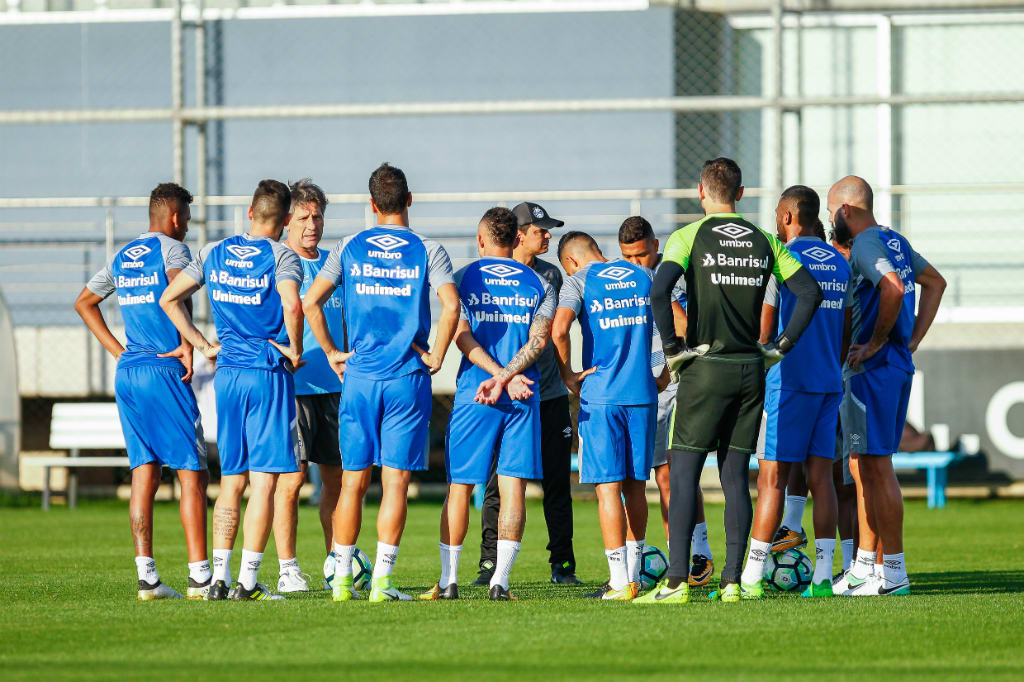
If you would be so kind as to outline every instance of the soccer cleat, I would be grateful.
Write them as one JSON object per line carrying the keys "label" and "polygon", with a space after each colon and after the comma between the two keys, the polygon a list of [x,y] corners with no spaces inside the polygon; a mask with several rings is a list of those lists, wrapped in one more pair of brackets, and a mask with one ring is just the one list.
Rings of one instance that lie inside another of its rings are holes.
{"label": "soccer cleat", "polygon": [[618,590],[609,589],[601,598],[602,600],[625,601],[631,601],[635,599],[639,592],[639,584],[630,582],[625,585],[622,589]]}
{"label": "soccer cleat", "polygon": [[897,596],[910,594],[910,586],[909,579],[905,578],[897,584],[891,584],[881,576],[873,576],[859,585],[848,590],[844,595],[857,597],[868,596]]}
{"label": "soccer cleat", "polygon": [[286,599],[283,596],[270,592],[268,586],[259,582],[251,590],[245,588],[238,582],[228,595],[228,599],[240,601],[277,601]]}
{"label": "soccer cleat", "polygon": [[582,584],[575,574],[575,567],[569,562],[564,562],[561,564],[552,564],[550,581],[554,584],[577,585]]}
{"label": "soccer cleat", "polygon": [[607,592],[611,591],[611,587],[609,582],[606,582],[596,590],[594,592],[586,593],[583,597],[590,599],[602,599]]}
{"label": "soccer cleat", "polygon": [[868,584],[876,578],[873,575],[866,578],[859,578],[854,575],[851,569],[840,579],[841,583],[846,583],[841,585],[833,584],[833,590],[834,594],[839,594],[843,596],[862,596],[857,592],[862,592],[867,589]]}
{"label": "soccer cleat", "polygon": [[392,585],[391,576],[382,576],[372,578],[372,588],[368,600],[372,603],[378,603],[390,601],[412,601],[413,597],[398,590]]}
{"label": "soccer cleat", "polygon": [[189,579],[189,584],[186,595],[186,599],[191,600],[207,600],[212,584],[212,580],[208,580],[204,583],[199,583],[190,578]]}
{"label": "soccer cleat", "polygon": [[477,586],[489,586],[495,570],[495,563],[487,559],[486,561],[482,562],[479,569],[479,574],[476,580],[471,584]]}
{"label": "soccer cleat", "polygon": [[140,580],[138,592],[138,600],[142,601],[164,599],[183,599],[182,595],[173,589],[158,581],[156,584],[151,585]]}
{"label": "soccer cleat", "polygon": [[878,581],[877,590],[878,596],[909,596],[911,593],[909,578],[905,576],[903,580],[896,584],[892,584],[887,580],[883,579]]}
{"label": "soccer cleat", "polygon": [[807,546],[808,540],[806,533],[802,530],[798,532],[782,526],[775,535],[770,550],[771,554],[791,549],[799,549]]}
{"label": "soccer cleat", "polygon": [[691,560],[691,566],[689,575],[687,579],[688,584],[692,587],[700,587],[708,584],[712,576],[714,569],[713,560],[709,557],[703,555],[693,554]]}
{"label": "soccer cleat", "polygon": [[359,599],[359,594],[355,589],[352,575],[346,576],[336,576],[333,582],[332,593],[332,599],[336,602],[355,600]]}
{"label": "soccer cleat", "polygon": [[741,588],[740,584],[734,583],[729,583],[712,592],[708,596],[708,600],[720,601],[724,603],[737,603],[743,599],[760,599],[764,597],[763,586],[759,584],[756,585],[752,584],[745,585]]}
{"label": "soccer cleat", "polygon": [[684,604],[689,602],[689,584],[683,580],[677,588],[667,588],[668,579],[665,579],[644,595],[633,600],[633,603],[650,604]]}
{"label": "soccer cleat", "polygon": [[490,601],[502,601],[517,600],[517,598],[512,594],[510,590],[503,587],[501,585],[495,584],[490,587],[488,597]]}
{"label": "soccer cleat", "polygon": [[832,581],[827,580],[823,580],[818,583],[811,583],[800,596],[803,597],[830,597],[834,596]]}
{"label": "soccer cleat", "polygon": [[424,601],[443,600],[455,600],[459,599],[459,595],[457,583],[452,583],[443,589],[436,583],[431,589],[419,595],[419,599]]}
{"label": "soccer cleat", "polygon": [[278,592],[284,593],[309,592],[309,587],[308,583],[310,576],[301,572],[298,566],[287,568],[279,577],[278,588]]}
{"label": "soccer cleat", "polygon": [[212,601],[227,600],[229,593],[229,588],[224,580],[211,581],[207,597],[208,600]]}

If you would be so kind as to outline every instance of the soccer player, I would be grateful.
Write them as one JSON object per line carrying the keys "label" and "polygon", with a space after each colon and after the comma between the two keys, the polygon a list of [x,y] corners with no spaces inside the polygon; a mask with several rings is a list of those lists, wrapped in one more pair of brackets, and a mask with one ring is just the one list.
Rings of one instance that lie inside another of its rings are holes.
{"label": "soccer player", "polygon": [[[158,306],[159,296],[190,262],[190,251],[182,242],[187,232],[192,194],[174,183],[162,183],[151,192],[149,206],[150,230],[127,244],[89,281],[76,300],[74,308],[98,340],[117,360],[115,396],[131,468],[130,526],[135,544],[139,601],[183,596],[160,581],[152,547],[153,505],[163,464],[176,471],[181,487],[180,514],[186,540],[189,578],[188,599],[205,599],[209,590],[211,570],[207,556],[206,520],[207,454],[196,399],[191,387],[193,349]],[[126,348],[110,331],[99,307],[99,303],[116,291],[128,340]]]}
{"label": "soccer player", "polygon": [[[800,184],[785,189],[775,209],[778,237],[814,277],[825,296],[799,344],[768,372],[765,404],[766,426],[765,448],[758,472],[758,494],[749,551],[741,577],[741,588],[748,598],[762,598],[764,567],[782,516],[783,500],[790,504],[785,492],[793,470],[806,468],[807,483],[814,500],[815,565],[813,578],[803,597],[832,597],[832,565],[836,542],[837,504],[832,475],[839,407],[842,395],[841,366],[848,346],[851,269],[840,253],[816,235],[820,201],[815,191]],[[796,298],[787,290],[782,292],[774,280],[769,281],[764,300],[764,318],[769,321],[761,330],[761,343],[768,343],[789,318]]]}
{"label": "soccer player", "polygon": [[[309,461],[319,466],[322,483],[319,512],[327,553],[328,575],[333,574],[335,557],[331,554],[332,516],[340,494],[342,469],[338,437],[338,412],[341,384],[307,323],[303,331],[303,365],[294,373],[297,423],[297,445],[301,463],[301,471],[281,475],[275,494],[274,535],[279,561],[278,592],[308,592],[309,586],[296,558],[296,537],[299,492],[305,480]],[[304,295],[325,262],[328,252],[317,249],[324,231],[324,213],[328,202],[323,190],[308,178],[291,184],[291,218],[288,223],[286,245],[299,256],[303,272],[300,295]],[[344,338],[340,312],[341,291],[329,298],[326,306],[334,310],[326,318],[331,333],[340,339]]]}
{"label": "soccer player", "polygon": [[[575,574],[575,560],[572,541],[573,531],[573,515],[570,482],[570,469],[572,429],[567,391],[559,375],[553,346],[548,343],[535,363],[539,374],[541,439],[543,506],[549,541],[547,547],[551,569],[550,580],[556,584],[581,584]],[[562,227],[564,222],[551,217],[543,207],[531,202],[523,202],[512,208],[520,235],[512,256],[514,260],[530,267],[550,284],[557,297],[563,282],[561,271],[558,267],[537,257],[548,252],[552,229]],[[481,518],[482,532],[480,574],[475,584],[489,585],[497,557],[499,494],[496,474],[491,476],[486,489]]]}
{"label": "soccer player", "polygon": [[[752,514],[748,483],[749,458],[756,445],[763,406],[765,363],[778,361],[799,339],[823,297],[815,280],[777,239],[735,213],[735,204],[743,195],[741,171],[732,159],[718,158],[704,163],[697,191],[706,217],[672,233],[652,288],[653,306],[670,370],[678,375],[679,395],[691,408],[676,412],[670,438],[670,566],[665,581],[641,599],[641,603],[683,603],[689,600],[688,576],[691,535],[694,529],[699,478],[708,453],[718,450],[719,474],[726,500],[725,518],[727,553],[719,588],[710,597],[736,603],[741,597],[739,580]],[[761,308],[767,282],[772,276],[783,281],[798,298],[788,324],[777,340],[763,347],[759,342]],[[685,273],[688,320],[686,342],[675,335],[671,305],[673,287]]]}
{"label": "soccer player", "polygon": [[[411,471],[426,470],[427,436],[432,403],[430,375],[439,370],[459,319],[459,294],[453,282],[450,260],[442,245],[413,233],[409,227],[409,208],[413,201],[404,172],[385,162],[369,176],[370,203],[378,223],[342,240],[333,249],[302,302],[309,324],[334,370],[344,377],[339,413],[339,441],[344,444],[342,490],[333,518],[335,564],[334,601],[349,601],[354,595],[351,561],[362,520],[362,505],[374,465],[380,466],[383,494],[377,520],[378,541],[369,600],[375,602],[413,599],[392,585],[392,574],[406,520],[408,487]],[[340,351],[325,319],[324,306],[337,287],[343,290],[342,312],[350,351]],[[436,292],[442,308],[433,349],[426,351],[430,326],[429,288]]]}
{"label": "soccer player", "polygon": [[455,342],[464,355],[457,376],[457,387],[446,438],[446,465],[449,487],[441,515],[441,578],[421,599],[458,599],[457,575],[459,558],[468,527],[470,498],[475,485],[488,482],[495,452],[500,500],[496,566],[488,589],[491,601],[515,599],[509,588],[509,576],[520,547],[525,521],[525,481],[542,477],[540,396],[528,387],[542,380],[535,362],[548,343],[556,298],[550,283],[533,270],[512,260],[513,249],[520,237],[515,214],[505,208],[491,208],[480,220],[477,237],[480,259],[459,270],[454,277],[463,307]]}
{"label": "soccer player", "polygon": [[[633,600],[639,591],[639,573],[647,522],[646,482],[650,475],[657,415],[657,389],[650,362],[654,323],[650,306],[651,270],[620,259],[608,262],[592,237],[584,232],[569,232],[559,240],[558,259],[569,276],[560,294],[552,332],[562,378],[569,390],[580,397],[579,425],[580,445],[579,481],[595,484],[599,507],[599,518],[609,569],[609,581],[588,597],[606,600]],[[578,318],[582,329],[584,370],[575,373],[571,367],[570,326]],[[665,367],[659,382],[664,387],[670,381]]]}
{"label": "soccer player", "polygon": [[[217,365],[214,381],[218,419],[218,447],[221,465],[221,491],[214,508],[213,532],[214,575],[208,598],[258,601],[283,599],[258,581],[258,572],[273,522],[275,489],[280,475],[300,471],[295,444],[295,393],[292,371],[302,364],[302,315],[299,291],[303,271],[297,253],[278,242],[289,217],[291,199],[287,185],[275,180],[262,180],[254,193],[249,212],[250,232],[208,244],[165,291],[159,302],[185,339]],[[219,343],[211,344],[196,327],[181,302],[206,284]],[[231,581],[230,560],[237,533],[241,499],[248,484],[251,488],[243,523],[243,551],[238,583],[228,592]]]}
{"label": "soccer player", "polygon": [[[670,488],[668,458],[668,432],[676,403],[677,385],[669,379],[670,383],[664,387],[659,385],[657,425],[652,466],[659,491],[662,519],[667,540],[669,536],[668,509],[670,501]],[[661,262],[662,256],[659,252],[659,243],[649,222],[641,216],[633,216],[625,220],[620,227],[618,237],[620,251],[625,260],[654,271]],[[691,586],[702,586],[708,583],[714,570],[713,557],[709,544],[703,506],[703,497],[698,490],[698,516],[692,540],[693,553],[688,581]],[[684,336],[687,323],[685,309],[686,300],[685,283],[679,282],[673,291],[672,310],[677,335]],[[658,377],[666,364],[660,335],[655,324],[652,342],[651,369]]]}
{"label": "soccer player", "polygon": [[[891,455],[897,450],[905,422],[914,370],[912,355],[926,334],[936,314],[945,286],[945,280],[897,231],[879,226],[873,214],[873,193],[866,180],[850,175],[834,184],[828,193],[828,209],[838,242],[853,238],[849,261],[855,278],[855,306],[859,307],[859,324],[853,329],[846,376],[846,398],[842,410],[843,428],[849,439],[851,467],[857,490],[858,514],[858,551],[851,570],[835,585],[845,594],[854,596],[905,594],[911,593],[903,553],[903,505],[899,484],[892,466]],[[873,575],[876,539],[880,539],[884,550],[882,576]],[[920,301],[915,301],[916,288],[921,288]]]}

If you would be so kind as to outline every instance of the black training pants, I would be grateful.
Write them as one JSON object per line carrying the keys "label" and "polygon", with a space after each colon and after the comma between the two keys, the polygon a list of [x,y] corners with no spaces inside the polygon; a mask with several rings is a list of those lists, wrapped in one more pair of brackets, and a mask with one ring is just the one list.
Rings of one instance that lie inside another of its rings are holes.
{"label": "black training pants", "polygon": [[[573,516],[570,483],[570,464],[572,433],[568,396],[561,396],[540,402],[543,505],[549,540],[547,547],[550,554],[549,563],[561,565],[567,562],[574,569],[575,561],[572,544],[573,528]],[[497,526],[500,502],[497,477],[494,473],[495,459],[484,499],[481,522],[482,533],[480,566],[488,561],[496,563]]]}

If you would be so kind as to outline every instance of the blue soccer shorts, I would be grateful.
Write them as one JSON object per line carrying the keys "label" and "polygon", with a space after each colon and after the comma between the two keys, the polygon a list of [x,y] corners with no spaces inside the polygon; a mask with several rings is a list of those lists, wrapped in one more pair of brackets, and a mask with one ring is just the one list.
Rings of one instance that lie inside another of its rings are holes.
{"label": "blue soccer shorts", "polygon": [[339,414],[339,440],[342,451],[342,468],[348,471],[360,471],[374,465],[410,471],[427,470],[426,450],[432,405],[430,376],[425,372],[415,372],[398,378],[384,380],[357,376],[347,373],[343,382]]}
{"label": "blue soccer shorts", "polygon": [[207,469],[207,450],[196,400],[191,386],[182,381],[185,370],[179,363],[177,366],[161,365],[137,365],[117,369],[115,377],[115,396],[131,469],[150,463],[157,463],[176,470],[202,471]]}
{"label": "blue soccer shorts", "polygon": [[775,388],[767,391],[765,402],[765,436],[764,459],[769,461],[792,462],[805,462],[808,455],[830,459],[834,459],[837,426],[842,393],[814,393]]}
{"label": "blue soccer shorts", "polygon": [[449,483],[466,484],[487,484],[493,459],[497,453],[497,475],[530,480],[542,479],[543,475],[541,448],[540,403],[514,401],[510,403],[490,406],[474,403],[461,403],[454,406],[450,418],[446,435],[446,466]]}
{"label": "blue soccer shorts", "polygon": [[297,425],[293,376],[282,368],[272,370],[228,367],[217,367],[214,382],[218,420],[218,445],[222,475],[235,475],[247,472],[292,473],[301,470],[297,441]]}
{"label": "blue soccer shorts", "polygon": [[580,444],[579,468],[580,482],[594,484],[621,481],[627,479],[648,481],[652,464],[658,409],[657,404],[641,405],[612,405],[588,403],[581,403],[578,418],[578,429]]}
{"label": "blue soccer shorts", "polygon": [[913,374],[895,366],[886,364],[846,378],[846,393],[842,403],[841,414],[846,452],[880,456],[892,455],[897,451],[901,440],[908,410]]}

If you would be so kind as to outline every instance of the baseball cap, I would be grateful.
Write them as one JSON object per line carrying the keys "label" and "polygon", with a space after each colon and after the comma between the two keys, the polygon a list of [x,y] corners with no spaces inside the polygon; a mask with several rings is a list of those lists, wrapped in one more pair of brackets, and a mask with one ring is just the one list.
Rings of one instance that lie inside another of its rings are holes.
{"label": "baseball cap", "polygon": [[512,211],[516,218],[519,227],[523,227],[527,225],[534,224],[540,227],[548,229],[562,227],[565,222],[550,217],[543,207],[535,203],[529,202],[522,202],[513,208]]}

